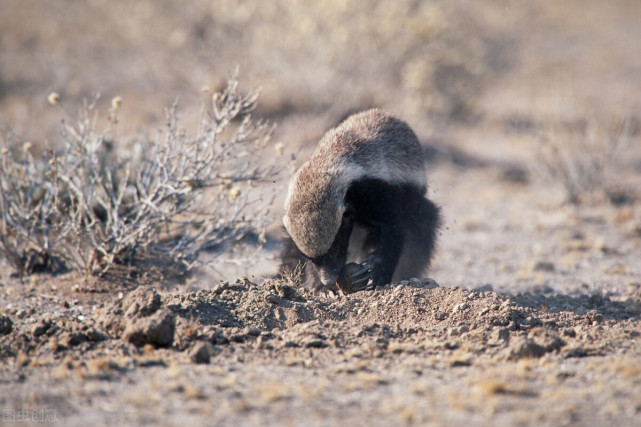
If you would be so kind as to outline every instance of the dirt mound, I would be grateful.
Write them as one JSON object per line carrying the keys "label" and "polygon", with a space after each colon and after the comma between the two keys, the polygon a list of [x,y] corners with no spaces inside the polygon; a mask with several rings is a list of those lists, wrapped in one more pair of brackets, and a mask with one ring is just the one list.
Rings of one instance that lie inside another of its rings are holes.
{"label": "dirt mound", "polygon": [[[240,423],[254,421],[252,408],[267,412],[273,421],[287,419],[287,404],[310,407],[309,392],[320,399],[312,405],[321,411],[327,403],[337,411],[331,417],[357,420],[361,410],[383,411],[382,423],[409,419],[421,421],[432,419],[420,403],[426,393],[440,400],[443,393],[466,393],[466,419],[488,404],[486,398],[506,396],[523,399],[540,396],[543,404],[554,397],[544,393],[545,382],[576,376],[571,386],[577,395],[585,388],[583,360],[592,360],[600,367],[597,374],[606,385],[614,381],[612,392],[632,398],[640,389],[637,363],[627,362],[640,354],[637,305],[595,294],[575,297],[545,294],[503,295],[492,291],[441,287],[431,279],[415,279],[375,290],[330,299],[281,281],[268,281],[260,285],[244,279],[189,293],[167,293],[144,285],[130,292],[109,297],[90,308],[71,305],[65,300],[52,300],[48,314],[26,316],[17,310],[1,316],[0,356],[7,364],[0,365],[3,382],[22,384],[13,395],[2,399],[10,407],[34,406],[34,400],[55,406],[65,421],[92,407],[81,399],[99,396],[104,403],[125,410],[113,422],[135,422],[128,414],[144,414],[151,423],[159,421],[158,405],[163,401],[149,398],[179,392],[172,402],[214,404],[224,400],[227,409],[216,413],[214,421],[223,422],[231,416]],[[564,420],[563,409],[538,413],[551,424]],[[398,406],[380,409],[390,393],[403,400],[401,413]],[[352,392],[368,390],[367,399],[351,407]],[[78,420],[105,420],[105,413],[83,412]],[[513,372],[512,362],[525,363],[526,373]],[[33,389],[53,390],[34,398]],[[176,422],[184,412],[175,411]],[[420,378],[430,376],[430,385]],[[530,404],[519,407],[527,413]],[[621,414],[622,422],[631,414]],[[627,356],[617,362],[619,354]],[[457,422],[456,418],[441,421]]]}
{"label": "dirt mound", "polygon": [[[462,349],[470,352],[469,364],[477,356],[511,359],[542,356],[549,352],[561,352],[566,358],[608,353],[617,347],[617,340],[629,337],[618,328],[603,330],[602,325],[615,326],[629,322],[636,307],[595,295],[578,297],[533,295],[504,296],[495,292],[441,287],[430,279],[405,281],[373,292],[361,292],[348,297],[326,298],[280,281],[269,281],[260,286],[244,279],[232,283],[222,282],[212,289],[183,294],[160,293],[154,288],[140,287],[114,303],[95,309],[93,315],[54,319],[44,316],[31,325],[13,323],[9,316],[2,316],[2,356],[23,357],[23,365],[30,355],[58,360],[60,353],[76,348],[83,353],[114,342],[130,343],[136,346],[170,347],[179,352],[192,348],[200,341],[216,346],[232,346],[237,343],[254,343],[256,347],[276,350],[291,348],[328,348],[369,352],[373,349],[395,353],[408,351],[414,353]],[[593,345],[591,336],[596,333],[608,334],[609,342]]]}

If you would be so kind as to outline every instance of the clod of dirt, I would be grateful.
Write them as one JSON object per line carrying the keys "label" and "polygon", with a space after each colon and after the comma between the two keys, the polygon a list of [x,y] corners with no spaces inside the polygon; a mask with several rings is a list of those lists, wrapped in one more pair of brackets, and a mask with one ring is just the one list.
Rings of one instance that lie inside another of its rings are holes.
{"label": "clod of dirt", "polygon": [[547,352],[559,351],[563,347],[566,345],[566,342],[556,335],[544,329],[534,329],[528,336],[534,340],[542,345]]}
{"label": "clod of dirt", "polygon": [[84,334],[76,332],[63,332],[59,338],[59,345],[64,348],[68,348],[77,346],[88,340]]}
{"label": "clod of dirt", "polygon": [[51,322],[45,319],[41,320],[32,327],[32,333],[34,337],[38,337],[42,335],[47,332],[47,331],[51,326]]}
{"label": "clod of dirt", "polygon": [[123,332],[122,339],[137,346],[142,346],[149,344],[159,347],[168,347],[172,345],[176,326],[174,313],[167,309],[162,309],[148,317],[129,319]]}
{"label": "clod of dirt", "polygon": [[190,358],[193,363],[204,364],[208,364],[210,361],[210,357],[209,344],[200,342],[194,347],[190,353]]}
{"label": "clod of dirt", "polygon": [[128,318],[149,316],[157,311],[161,306],[161,297],[154,288],[139,287],[124,298],[122,302],[122,309]]}
{"label": "clod of dirt", "polygon": [[284,299],[289,300],[294,299],[296,296],[296,290],[292,287],[291,286],[279,283],[275,283],[274,285],[274,289],[278,296]]}
{"label": "clod of dirt", "polygon": [[13,323],[9,317],[4,315],[0,315],[0,335],[7,335],[11,333],[13,329]]}
{"label": "clod of dirt", "polygon": [[511,349],[509,354],[508,359],[513,360],[517,360],[527,358],[539,358],[543,356],[546,352],[546,348],[532,341],[525,338],[521,338],[514,343],[514,345],[511,345]]}

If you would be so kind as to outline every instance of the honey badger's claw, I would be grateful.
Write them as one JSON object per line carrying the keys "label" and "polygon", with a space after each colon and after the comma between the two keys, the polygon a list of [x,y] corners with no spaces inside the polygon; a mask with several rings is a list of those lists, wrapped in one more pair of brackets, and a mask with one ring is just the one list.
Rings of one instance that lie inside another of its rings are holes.
{"label": "honey badger's claw", "polygon": [[343,293],[348,294],[371,288],[370,284],[371,282],[371,265],[365,262],[361,264],[353,263],[349,263],[344,266],[337,280],[337,286]]}
{"label": "honey badger's claw", "polygon": [[372,277],[372,267],[370,263],[366,260],[361,263],[360,266],[361,268],[351,273],[350,276],[352,288],[354,291],[361,290],[369,290],[373,289]]}
{"label": "honey badger's claw", "polygon": [[[368,261],[364,261],[361,265],[363,267],[358,270],[350,274],[350,278],[355,279],[359,278],[361,276],[366,277],[368,280],[371,273],[371,268],[367,262]],[[366,276],[365,273],[369,273]]]}
{"label": "honey badger's claw", "polygon": [[370,280],[369,276],[365,276],[351,281],[352,287],[352,289],[356,290],[360,290],[367,289],[367,285]]}

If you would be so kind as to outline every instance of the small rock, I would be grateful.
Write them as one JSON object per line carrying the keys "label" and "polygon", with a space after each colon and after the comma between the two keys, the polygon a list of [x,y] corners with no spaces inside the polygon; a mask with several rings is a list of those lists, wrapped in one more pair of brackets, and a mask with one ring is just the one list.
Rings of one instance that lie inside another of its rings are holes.
{"label": "small rock", "polygon": [[564,357],[567,358],[581,358],[589,356],[589,352],[585,349],[580,347],[576,348],[573,348],[569,349],[564,353]]}
{"label": "small rock", "polygon": [[277,305],[280,301],[280,298],[277,296],[273,294],[269,294],[265,296],[265,301],[271,304]]}
{"label": "small rock", "polygon": [[313,339],[304,340],[303,343],[304,347],[309,348],[323,348],[329,346],[326,342],[321,339],[317,338],[311,338]]}
{"label": "small rock", "polygon": [[190,358],[193,363],[202,364],[206,364],[210,363],[210,357],[209,344],[200,342],[194,347],[190,353]]}
{"label": "small rock", "polygon": [[521,339],[511,350],[508,359],[515,360],[526,358],[541,358],[546,352],[546,348],[532,341],[525,339]]}
{"label": "small rock", "polygon": [[221,282],[216,285],[215,285],[213,289],[212,288],[213,293],[218,295],[220,294],[229,287],[229,283],[227,282]]}
{"label": "small rock", "polygon": [[499,328],[498,330],[497,328],[493,334],[494,341],[502,341],[509,342],[510,336],[510,332],[508,328]]}
{"label": "small rock", "polygon": [[219,328],[211,326],[207,326],[204,330],[202,334],[206,339],[208,341],[212,344],[216,345],[220,345],[229,344],[229,340],[224,334],[223,330]]}
{"label": "small rock", "polygon": [[0,315],[0,335],[6,335],[12,332],[13,328],[13,323],[9,317],[4,315]]}
{"label": "small rock", "polygon": [[140,287],[127,295],[122,301],[122,309],[125,313],[125,316],[129,318],[149,316],[156,312],[161,306],[161,297],[155,289]]}
{"label": "small rock", "polygon": [[470,305],[467,303],[461,303],[454,307],[453,311],[451,312],[454,314],[460,311],[463,311],[470,308]]}
{"label": "small rock", "polygon": [[512,304],[512,301],[509,299],[508,299],[501,303],[500,308],[501,310],[505,310],[509,309]]}
{"label": "small rock", "polygon": [[125,328],[122,338],[126,341],[132,343],[137,346],[143,346],[146,344],[151,344],[160,347],[168,347],[172,345],[174,337],[175,327],[175,315],[169,310],[165,309],[161,309],[151,316],[137,319],[130,319]]}
{"label": "small rock", "polygon": [[526,319],[529,325],[529,326],[534,327],[541,326],[543,323],[540,319],[530,316]]}
{"label": "small rock", "polygon": [[88,341],[97,342],[106,340],[107,338],[103,333],[92,327],[91,327],[86,330],[83,331],[83,335],[85,336]]}
{"label": "small rock", "polygon": [[254,326],[248,326],[243,330],[244,334],[251,336],[258,336],[261,334],[261,330],[258,328]]}
{"label": "small rock", "polygon": [[447,319],[447,313],[442,311],[440,311],[434,314],[434,316],[435,320],[439,320],[440,321],[445,319],[446,317]]}
{"label": "small rock", "polygon": [[279,285],[276,285],[275,289],[279,296],[284,299],[290,300],[296,297],[296,291],[292,286],[281,284],[277,284]]}
{"label": "small rock", "polygon": [[539,271],[552,272],[556,269],[555,268],[554,264],[551,262],[539,261],[534,266],[534,271]]}
{"label": "small rock", "polygon": [[64,333],[61,337],[60,341],[63,346],[70,347],[74,347],[88,340],[84,334],[75,332],[76,333]]}
{"label": "small rock", "polygon": [[38,337],[42,335],[47,332],[51,325],[51,324],[50,320],[49,322],[45,320],[40,320],[39,322],[32,327],[32,333],[34,337]]}
{"label": "small rock", "polygon": [[453,367],[464,367],[471,366],[472,362],[470,358],[464,358],[460,359],[456,359],[452,361],[451,360],[450,366]]}
{"label": "small rock", "polygon": [[424,288],[428,289],[439,288],[440,286],[435,280],[430,278],[425,278],[427,279],[423,279],[420,283],[421,287]]}
{"label": "small rock", "polygon": [[592,323],[595,326],[603,322],[604,319],[602,314],[594,311],[590,311],[592,312],[589,312],[587,317],[588,321]]}

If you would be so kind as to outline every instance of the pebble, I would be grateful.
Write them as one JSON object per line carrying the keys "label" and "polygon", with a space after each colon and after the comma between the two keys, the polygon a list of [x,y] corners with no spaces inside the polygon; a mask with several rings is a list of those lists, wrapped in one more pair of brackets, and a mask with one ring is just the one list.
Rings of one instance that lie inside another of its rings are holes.
{"label": "pebble", "polygon": [[462,311],[470,308],[470,305],[466,303],[461,303],[454,307],[453,311],[451,312],[454,314],[458,312],[458,311]]}
{"label": "pebble", "polygon": [[210,354],[209,347],[207,343],[203,343],[201,342],[196,345],[190,353],[190,358],[193,363],[206,364],[210,363]]}
{"label": "pebble", "polygon": [[12,332],[13,328],[13,323],[9,317],[4,315],[0,315],[0,335],[6,335]]}
{"label": "pebble", "polygon": [[258,328],[254,326],[248,326],[243,330],[244,334],[252,336],[258,336],[261,334],[261,330]]}
{"label": "pebble", "polygon": [[273,294],[269,294],[265,296],[265,301],[272,304],[279,304],[280,300],[280,298]]}
{"label": "pebble", "polygon": [[435,319],[440,321],[441,320],[445,320],[443,319],[447,318],[447,313],[442,311],[438,311],[440,312],[435,313],[434,317]]}
{"label": "pebble", "polygon": [[52,323],[45,320],[41,320],[41,321],[34,325],[32,329],[32,332],[33,336],[38,337],[42,335],[50,328],[51,324]]}

